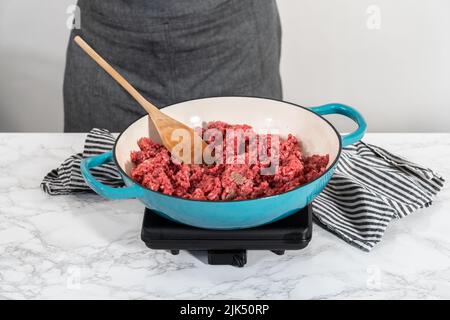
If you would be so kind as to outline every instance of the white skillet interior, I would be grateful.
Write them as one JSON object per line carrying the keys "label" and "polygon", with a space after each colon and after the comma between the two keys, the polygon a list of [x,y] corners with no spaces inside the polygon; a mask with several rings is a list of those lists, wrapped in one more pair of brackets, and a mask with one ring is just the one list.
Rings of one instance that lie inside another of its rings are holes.
{"label": "white skillet interior", "polygon": [[[290,133],[295,135],[301,143],[302,149],[307,155],[316,154],[330,154],[329,166],[333,163],[339,152],[339,138],[333,128],[324,120],[308,110],[283,102],[269,99],[246,97],[217,97],[187,101],[164,108],[163,112],[192,127],[199,126],[205,121],[222,121],[232,124],[249,124],[256,130],[276,129],[283,138]],[[133,165],[130,160],[130,151],[139,150],[137,142],[141,137],[148,136],[154,140],[159,141],[158,135],[147,117],[143,117],[128,127],[118,140],[115,151],[119,166],[129,175]]]}

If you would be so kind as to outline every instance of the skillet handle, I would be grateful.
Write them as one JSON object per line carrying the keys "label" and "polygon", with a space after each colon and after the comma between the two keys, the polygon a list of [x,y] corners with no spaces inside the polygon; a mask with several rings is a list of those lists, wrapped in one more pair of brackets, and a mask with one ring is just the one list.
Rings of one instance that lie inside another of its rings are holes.
{"label": "skillet handle", "polygon": [[341,136],[342,142],[343,147],[347,146],[356,142],[360,140],[364,135],[367,129],[367,125],[362,115],[355,109],[349,106],[343,104],[337,103],[332,103],[324,105],[310,108],[311,110],[320,115],[338,114],[343,115],[353,120],[359,126],[354,132]]}
{"label": "skillet handle", "polygon": [[93,157],[82,159],[80,166],[82,175],[87,184],[98,194],[104,197],[112,200],[119,199],[123,199],[136,198],[140,196],[142,191],[141,187],[136,184],[129,187],[118,188],[114,188],[106,185],[98,181],[92,174],[89,169],[96,167],[108,162],[112,162],[112,151],[110,151]]}

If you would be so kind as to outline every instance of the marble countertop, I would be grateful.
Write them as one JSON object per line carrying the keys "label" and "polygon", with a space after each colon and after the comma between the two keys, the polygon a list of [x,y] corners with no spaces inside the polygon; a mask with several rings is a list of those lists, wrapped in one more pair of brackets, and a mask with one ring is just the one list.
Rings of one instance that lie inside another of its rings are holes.
{"label": "marble countertop", "polygon": [[[450,190],[447,183],[431,207],[391,223],[382,242],[369,253],[363,253],[315,225],[312,241],[306,249],[299,251],[288,251],[283,257],[264,251],[249,251],[247,264],[244,268],[206,265],[202,258],[183,251],[176,257],[165,251],[149,250],[139,238],[144,207],[137,200],[109,201],[95,195],[47,196],[38,187],[44,175],[71,154],[81,151],[84,134],[0,134],[0,299],[127,299],[227,299],[380,298],[389,299],[420,298],[450,298]],[[368,134],[365,141],[379,145],[421,164],[431,167],[449,180],[450,174],[450,134]]]}

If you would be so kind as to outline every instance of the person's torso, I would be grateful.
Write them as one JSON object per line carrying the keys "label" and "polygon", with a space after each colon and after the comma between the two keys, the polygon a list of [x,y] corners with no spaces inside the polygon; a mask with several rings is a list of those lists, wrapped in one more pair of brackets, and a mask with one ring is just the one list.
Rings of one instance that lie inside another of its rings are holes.
{"label": "person's torso", "polygon": [[223,5],[231,0],[107,0],[79,0],[80,6],[99,14],[119,19],[124,16],[131,17],[140,17],[144,16],[150,18],[173,18],[212,10],[218,6]]}

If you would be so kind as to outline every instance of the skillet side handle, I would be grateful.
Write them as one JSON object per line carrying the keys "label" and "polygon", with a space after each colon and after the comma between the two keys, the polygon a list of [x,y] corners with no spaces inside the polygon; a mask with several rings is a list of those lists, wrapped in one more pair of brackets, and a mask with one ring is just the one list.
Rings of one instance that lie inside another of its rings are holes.
{"label": "skillet side handle", "polygon": [[119,188],[114,188],[106,185],[100,182],[94,177],[90,171],[90,169],[112,161],[112,151],[92,157],[83,159],[80,165],[82,175],[87,184],[98,194],[106,198],[113,200],[119,199],[123,199],[136,198],[140,196],[142,188],[136,184],[132,185],[134,186]]}
{"label": "skillet side handle", "polygon": [[337,103],[332,103],[324,105],[310,108],[311,110],[320,115],[338,114],[343,115],[353,120],[359,126],[354,132],[341,136],[342,142],[343,147],[347,146],[361,140],[365,133],[367,128],[367,125],[362,115],[355,109],[349,106],[343,104]]}

